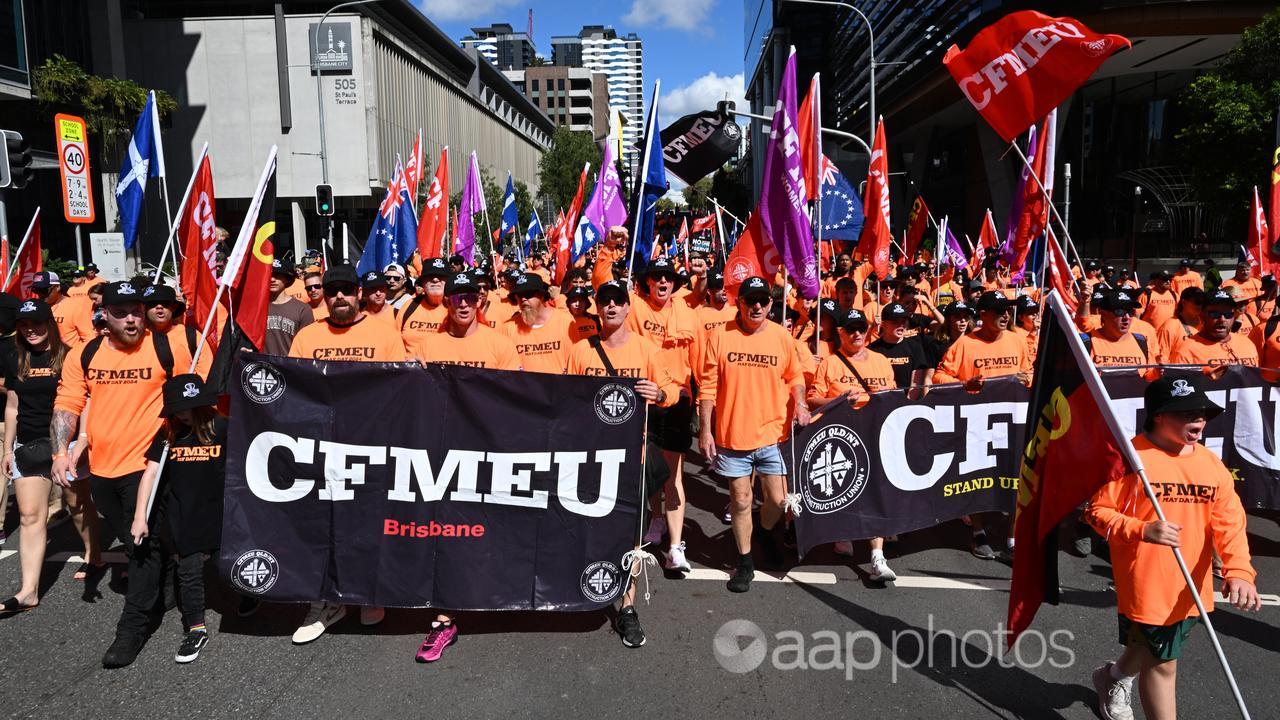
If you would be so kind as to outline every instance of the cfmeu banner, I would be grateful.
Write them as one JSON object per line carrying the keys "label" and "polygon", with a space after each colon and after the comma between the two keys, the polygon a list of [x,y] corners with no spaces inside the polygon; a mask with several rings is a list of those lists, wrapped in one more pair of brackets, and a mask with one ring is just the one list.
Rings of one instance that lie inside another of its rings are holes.
{"label": "cfmeu banner", "polygon": [[641,489],[644,407],[630,380],[495,371],[456,366],[311,361],[245,353],[239,360],[231,387],[232,405],[220,570],[241,593],[282,601],[326,601],[395,607],[435,607],[458,610],[594,610],[611,603],[623,589],[622,557],[635,543]]}
{"label": "cfmeu banner", "polygon": [[971,513],[1014,510],[1029,391],[1014,377],[987,380],[980,393],[971,394],[958,385],[934,387],[920,401],[908,401],[902,391],[879,393],[857,411],[843,398],[824,407],[818,420],[792,434],[792,487],[801,497],[802,511],[796,517],[797,540],[802,554],[819,545],[836,541],[891,535],[930,526]]}

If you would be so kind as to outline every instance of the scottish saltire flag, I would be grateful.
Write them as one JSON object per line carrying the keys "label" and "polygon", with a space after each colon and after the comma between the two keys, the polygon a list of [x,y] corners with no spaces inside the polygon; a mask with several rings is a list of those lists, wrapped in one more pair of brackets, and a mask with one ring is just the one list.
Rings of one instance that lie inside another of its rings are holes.
{"label": "scottish saltire flag", "polygon": [[526,231],[523,243],[523,258],[531,256],[533,243],[536,238],[545,234],[535,207],[532,213],[531,220]]}
{"label": "scottish saltire flag", "polygon": [[575,261],[588,251],[612,226],[625,225],[627,219],[627,211],[621,195],[621,182],[615,162],[612,142],[606,141],[604,149],[600,174],[574,235],[573,248],[573,257]]}
{"label": "scottish saltire flag", "polygon": [[849,182],[830,160],[824,154],[821,185],[822,211],[821,231],[823,240],[857,241],[865,221],[861,199]]}
{"label": "scottish saltire flag", "polygon": [[651,101],[651,105],[647,136],[645,140],[647,163],[647,168],[640,182],[640,191],[635,193],[636,207],[632,210],[639,219],[633,247],[634,257],[634,271],[647,267],[655,239],[656,203],[668,190],[660,135],[654,123],[658,113],[658,98],[656,92]]}
{"label": "scottish saltire flag", "polygon": [[517,232],[518,216],[515,191],[512,177],[509,171],[500,227],[498,244],[495,250],[501,254],[505,239],[512,233]]}
{"label": "scottish saltire flag", "polygon": [[151,177],[165,177],[158,113],[156,106],[154,92],[151,92],[135,126],[121,170],[115,192],[126,248],[132,248],[136,238],[138,223],[141,214],[147,180]]}
{"label": "scottish saltire flag", "polygon": [[403,171],[398,161],[395,175],[388,185],[387,190],[357,266],[357,272],[361,274],[371,271],[381,272],[390,263],[404,264],[417,248],[417,224]]}

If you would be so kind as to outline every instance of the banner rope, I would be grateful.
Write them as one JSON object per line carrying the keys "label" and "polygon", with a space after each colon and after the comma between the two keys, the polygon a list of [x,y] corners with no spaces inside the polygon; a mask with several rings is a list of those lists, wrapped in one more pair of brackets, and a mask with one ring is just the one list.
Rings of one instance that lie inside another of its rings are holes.
{"label": "banner rope", "polygon": [[644,544],[625,553],[622,559],[623,568],[628,574],[629,582],[634,582],[635,578],[642,575],[645,584],[644,599],[647,606],[650,602],[651,594],[650,582],[648,572],[649,567],[659,567],[656,556],[644,549]]}
{"label": "banner rope", "polygon": [[[650,410],[650,403],[646,400],[641,450],[641,471],[639,505],[637,516],[637,530],[635,547],[623,555],[622,562],[623,569],[627,572],[628,583],[633,583],[638,575],[643,575],[645,587],[644,597],[646,605],[650,603],[651,591],[648,573],[648,566],[658,567],[656,556],[644,549],[646,545],[643,541],[645,510],[648,504],[647,486],[647,463],[648,429]],[[626,595],[626,587],[621,594]]]}

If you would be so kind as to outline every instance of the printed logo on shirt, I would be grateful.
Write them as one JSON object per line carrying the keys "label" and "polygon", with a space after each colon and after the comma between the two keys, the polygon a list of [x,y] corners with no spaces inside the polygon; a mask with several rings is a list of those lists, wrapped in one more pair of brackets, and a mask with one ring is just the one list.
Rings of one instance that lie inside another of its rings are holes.
{"label": "printed logo on shirt", "polygon": [[973,362],[975,369],[998,368],[1015,368],[1019,367],[1019,358],[1015,356],[1008,356],[1004,357],[997,357],[975,358]]}
{"label": "printed logo on shirt", "polygon": [[223,448],[221,444],[218,445],[194,446],[170,446],[169,460],[173,462],[201,462],[216,459],[222,456]]}
{"label": "printed logo on shirt", "polygon": [[1217,487],[1212,485],[1204,485],[1181,483],[1158,482],[1152,481],[1151,486],[1153,491],[1162,503],[1182,503],[1205,504],[1213,503],[1216,498]]}
{"label": "printed logo on shirt", "polygon": [[249,399],[258,404],[268,404],[278,399],[283,395],[286,386],[283,376],[272,366],[264,362],[250,362],[242,369],[241,382],[244,393]]}
{"label": "printed logo on shirt", "polygon": [[855,502],[868,484],[870,463],[868,453],[859,435],[844,425],[832,424],[814,435],[806,445],[800,462],[799,471],[802,498],[806,508],[816,514],[829,514],[840,510]]}
{"label": "printed logo on shirt", "polygon": [[615,598],[621,588],[621,573],[618,567],[610,561],[597,561],[588,565],[584,570],[581,577],[581,589],[583,596],[594,602],[610,602]]}
{"label": "printed logo on shirt", "polygon": [[529,354],[543,354],[557,352],[561,347],[561,342],[558,340],[543,343],[521,344],[517,344],[517,352],[522,355]]}
{"label": "printed logo on shirt", "polygon": [[368,346],[361,347],[339,347],[317,348],[312,351],[312,358],[318,360],[351,360],[358,361],[373,360],[375,356],[375,348]]}
{"label": "printed logo on shirt", "polygon": [[439,330],[442,324],[440,321],[427,321],[410,319],[406,324],[405,331],[412,331],[435,332]]}
{"label": "printed logo on shirt", "polygon": [[257,595],[265,594],[275,583],[280,576],[279,565],[274,555],[264,550],[251,550],[240,555],[234,563],[230,573],[232,581],[240,590]]}
{"label": "printed logo on shirt", "polygon": [[85,380],[106,384],[128,384],[140,381],[151,381],[153,371],[151,367],[127,369],[99,369],[90,367],[85,374]]}
{"label": "printed logo on shirt", "polygon": [[56,377],[57,375],[56,371],[52,368],[38,368],[34,367],[29,369],[27,375],[28,379],[35,378]]}
{"label": "printed logo on shirt", "polygon": [[635,412],[637,403],[635,395],[632,389],[620,384],[610,383],[601,387],[595,395],[595,410],[598,417],[601,421],[609,425],[616,425],[626,422]]}
{"label": "printed logo on shirt", "polygon": [[779,363],[778,356],[757,353],[729,352],[726,356],[726,362],[733,364],[756,366],[757,367],[777,367]]}
{"label": "printed logo on shirt", "polygon": [[[639,379],[644,378],[641,368],[632,368],[614,367],[617,376]],[[607,377],[611,375],[602,367],[585,367],[581,373],[586,376]]]}

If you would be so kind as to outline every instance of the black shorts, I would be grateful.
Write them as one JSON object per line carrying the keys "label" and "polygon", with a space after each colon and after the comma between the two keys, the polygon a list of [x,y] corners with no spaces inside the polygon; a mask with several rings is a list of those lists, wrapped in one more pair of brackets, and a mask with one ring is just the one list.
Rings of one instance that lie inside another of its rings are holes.
{"label": "black shorts", "polygon": [[675,404],[667,408],[656,408],[650,413],[649,435],[662,450],[672,452],[687,452],[692,446],[692,433],[691,424],[693,417],[693,404],[690,398],[682,394]]}

